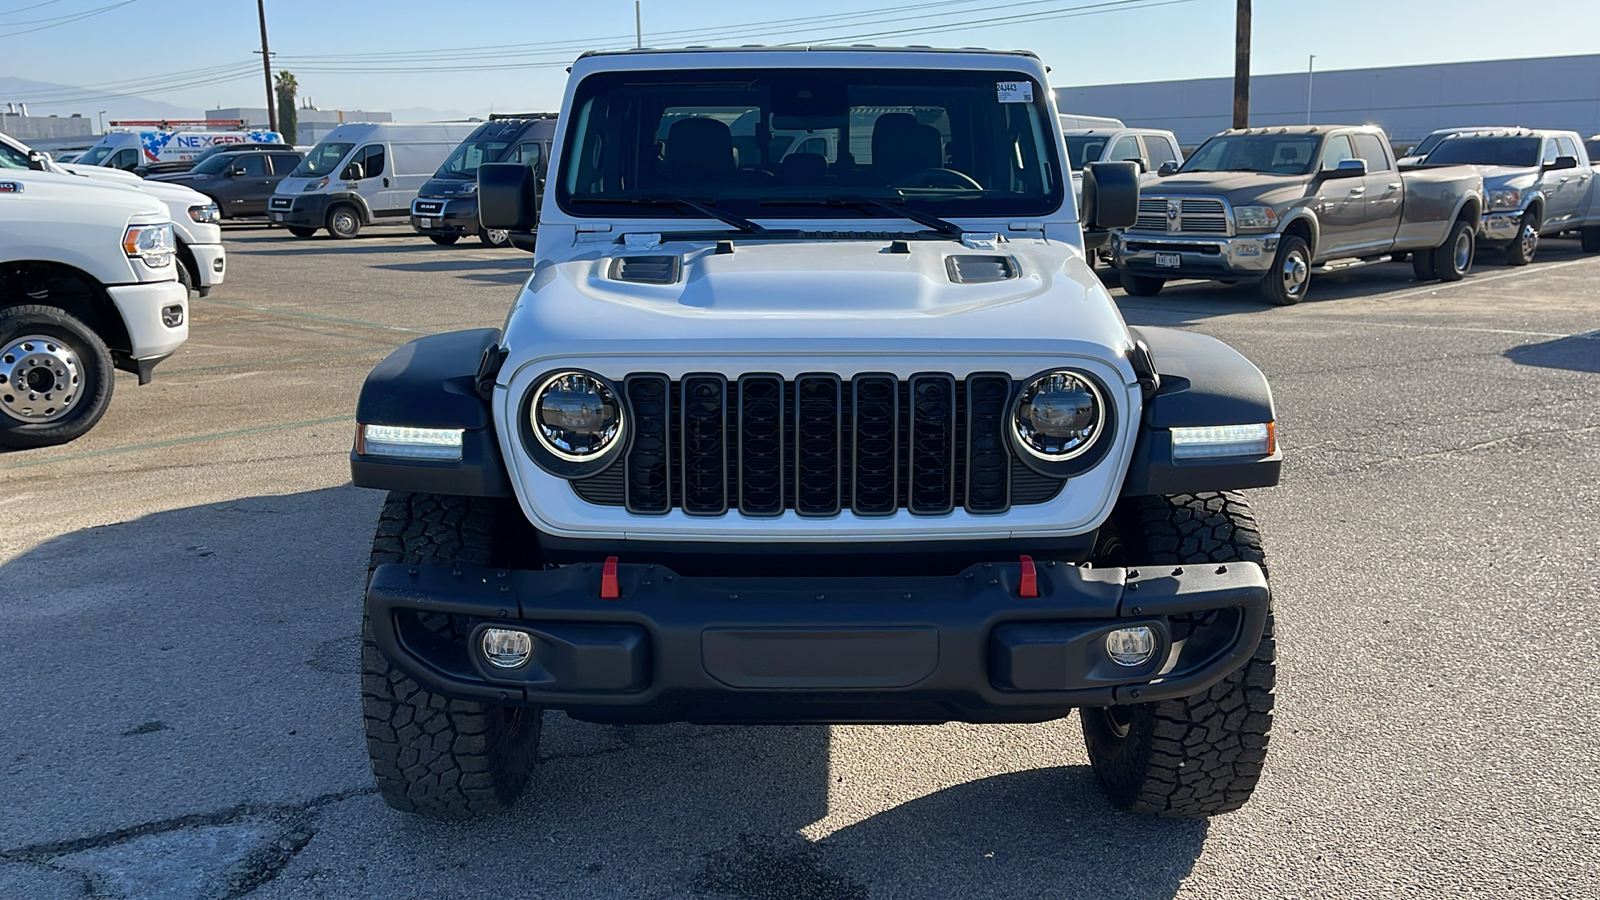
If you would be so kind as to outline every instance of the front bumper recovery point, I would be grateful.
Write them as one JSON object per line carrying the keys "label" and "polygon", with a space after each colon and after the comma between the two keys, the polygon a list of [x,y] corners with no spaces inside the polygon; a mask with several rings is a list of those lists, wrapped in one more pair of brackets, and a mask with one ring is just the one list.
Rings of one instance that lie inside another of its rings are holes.
{"label": "front bumper recovery point", "polygon": [[[1078,707],[1147,702],[1198,693],[1240,668],[1253,654],[1264,630],[1270,597],[1263,572],[1252,563],[1103,570],[1027,559],[975,565],[952,576],[812,578],[684,577],[662,566],[638,563],[577,564],[539,572],[463,566],[380,565],[370,580],[365,604],[374,641],[393,664],[432,692],[461,699],[550,706],[598,721],[897,722],[1049,720]],[[497,668],[481,652],[484,630],[510,627],[529,633],[534,651],[527,663],[514,669]],[[1110,631],[1147,625],[1157,636],[1157,651],[1144,666],[1119,666],[1104,650]]]}

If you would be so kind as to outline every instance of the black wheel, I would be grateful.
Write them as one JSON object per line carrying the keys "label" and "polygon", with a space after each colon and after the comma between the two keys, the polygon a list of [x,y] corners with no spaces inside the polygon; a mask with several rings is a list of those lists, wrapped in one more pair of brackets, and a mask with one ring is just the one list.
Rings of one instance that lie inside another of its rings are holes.
{"label": "black wheel", "polygon": [[33,448],[65,444],[87,433],[102,417],[111,400],[115,376],[109,351],[100,337],[78,319],[53,306],[21,305],[0,310],[0,445],[16,448]]}
{"label": "black wheel", "polygon": [[499,248],[509,246],[509,233],[505,230],[479,228],[478,237],[482,244],[489,247]]}
{"label": "black wheel", "polygon": [[[1268,745],[1275,680],[1275,648],[1270,613],[1264,635],[1250,661],[1209,690],[1184,698],[1151,703],[1079,710],[1087,749],[1093,769],[1112,803],[1125,810],[1175,818],[1203,817],[1238,809],[1248,800],[1259,779]],[[1212,562],[1265,562],[1258,528],[1241,494],[1228,493],[1129,498],[1113,516],[1112,533],[1102,540],[1099,557],[1111,565],[1181,565]]]}
{"label": "black wheel", "polygon": [[196,284],[197,280],[189,270],[188,266],[180,259],[174,259],[174,265],[179,283],[183,285],[189,295],[195,294],[197,290]]}
{"label": "black wheel", "polygon": [[1119,279],[1123,289],[1129,296],[1144,297],[1157,296],[1165,285],[1165,279],[1136,275],[1126,272],[1119,272]]}
{"label": "black wheel", "polygon": [[1260,281],[1260,289],[1264,298],[1275,305],[1283,306],[1296,304],[1304,298],[1310,286],[1312,257],[1309,246],[1304,239],[1292,235],[1281,238],[1271,271]]}
{"label": "black wheel", "polygon": [[311,237],[316,233],[318,229],[312,227],[296,226],[287,226],[287,229],[292,236],[299,238],[307,238]]}
{"label": "black wheel", "polygon": [[428,235],[429,239],[434,243],[443,246],[447,246],[455,244],[459,239],[459,235]]}
{"label": "black wheel", "polygon": [[1505,262],[1512,266],[1524,266],[1530,264],[1537,250],[1540,238],[1539,229],[1540,222],[1535,209],[1530,209],[1523,217],[1519,224],[1518,236],[1504,249]]}
{"label": "black wheel", "polygon": [[[363,623],[362,694],[368,751],[374,778],[384,801],[397,810],[444,818],[460,818],[495,813],[511,807],[523,791],[535,761],[541,726],[540,708],[504,706],[450,699],[431,693],[390,664],[374,642],[369,627]],[[492,564],[495,524],[503,508],[500,500],[397,492],[389,494],[379,518],[369,569],[385,563],[438,564],[456,561],[481,565]],[[465,617],[432,614],[421,617],[421,624],[445,640],[463,645],[473,623]]]}
{"label": "black wheel", "polygon": [[1415,278],[1419,281],[1431,281],[1437,278],[1434,262],[1435,262],[1433,252],[1425,250],[1410,254]]}
{"label": "black wheel", "polygon": [[326,226],[331,235],[339,239],[351,239],[358,235],[362,227],[362,222],[360,212],[355,206],[348,204],[337,204],[327,212]]}
{"label": "black wheel", "polygon": [[1585,228],[1580,231],[1581,246],[1583,251],[1591,253],[1600,253],[1600,227]]}
{"label": "black wheel", "polygon": [[1463,220],[1456,222],[1445,242],[1430,251],[1418,251],[1415,255],[1416,260],[1426,256],[1431,257],[1431,264],[1435,277],[1444,282],[1461,281],[1469,272],[1475,256],[1475,233],[1471,222]]}

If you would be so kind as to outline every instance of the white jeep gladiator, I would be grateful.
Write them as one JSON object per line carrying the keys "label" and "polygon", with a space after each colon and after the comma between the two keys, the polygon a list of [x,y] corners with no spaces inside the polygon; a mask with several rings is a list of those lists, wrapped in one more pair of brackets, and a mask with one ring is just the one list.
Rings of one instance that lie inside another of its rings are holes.
{"label": "white jeep gladiator", "polygon": [[0,447],[29,448],[66,443],[91,430],[111,403],[115,368],[137,373],[140,384],[148,383],[154,366],[177,350],[188,334],[187,290],[176,278],[174,230],[167,209],[159,200],[138,188],[62,173],[0,167]]}
{"label": "white jeep gladiator", "polygon": [[[365,604],[362,692],[371,765],[383,797],[397,809],[452,817],[507,807],[526,786],[546,709],[594,722],[874,723],[1043,722],[1080,710],[1089,756],[1113,803],[1167,816],[1204,816],[1240,807],[1254,790],[1266,752],[1275,679],[1270,600],[1260,536],[1240,490],[1276,484],[1281,464],[1271,392],[1258,369],[1224,344],[1197,333],[1127,326],[1084,257],[1137,217],[1138,171],[1126,162],[1086,166],[1083,210],[1078,209],[1044,66],[1028,52],[800,48],[589,53],[573,65],[546,182],[524,164],[486,164],[479,169],[481,224],[506,231],[536,259],[503,328],[439,334],[404,345],[372,371],[360,395],[351,465],[355,484],[390,491],[377,528]],[[790,134],[826,134],[817,153],[784,153]]]}

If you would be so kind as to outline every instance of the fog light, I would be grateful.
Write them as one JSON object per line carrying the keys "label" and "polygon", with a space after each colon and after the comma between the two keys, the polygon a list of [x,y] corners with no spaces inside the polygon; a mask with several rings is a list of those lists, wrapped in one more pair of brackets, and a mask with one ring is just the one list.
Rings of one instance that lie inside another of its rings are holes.
{"label": "fog light", "polygon": [[531,657],[532,647],[531,637],[525,632],[512,629],[489,628],[485,631],[482,638],[482,648],[485,656],[491,665],[503,669],[514,669],[525,665]]}
{"label": "fog light", "polygon": [[1149,662],[1155,654],[1157,642],[1154,630],[1146,625],[1112,631],[1106,636],[1106,652],[1114,663],[1127,667],[1139,667]]}
{"label": "fog light", "polygon": [[183,324],[184,318],[184,311],[182,305],[172,305],[162,309],[161,315],[163,323],[166,327],[175,328]]}

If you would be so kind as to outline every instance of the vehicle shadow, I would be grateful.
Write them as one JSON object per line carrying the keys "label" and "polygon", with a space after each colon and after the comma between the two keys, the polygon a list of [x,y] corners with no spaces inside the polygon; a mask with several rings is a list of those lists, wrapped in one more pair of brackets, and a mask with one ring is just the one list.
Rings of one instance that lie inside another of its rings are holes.
{"label": "vehicle shadow", "polygon": [[1564,369],[1592,373],[1600,373],[1600,331],[1586,334],[1570,336],[1539,343],[1529,344],[1511,348],[1504,353],[1505,357],[1521,365]]}
{"label": "vehicle shadow", "polygon": [[434,259],[424,262],[382,264],[371,268],[400,272],[439,273],[456,274],[469,280],[500,284],[518,284],[525,280],[532,269],[532,256],[520,254],[503,260],[461,259]]}
{"label": "vehicle shadow", "polygon": [[[395,814],[374,795],[363,741],[358,670],[361,590],[380,494],[345,486],[279,496],[255,496],[162,512],[54,537],[0,563],[0,615],[8,624],[0,658],[10,696],[28,697],[27,710],[72,711],[44,722],[20,709],[1,717],[0,849],[99,847],[69,864],[92,874],[128,864],[232,869],[195,829],[215,827],[264,852],[302,832],[316,835],[275,877],[285,894],[418,896],[425,883],[451,886],[440,895],[512,890],[531,895],[796,897],[1043,896],[1070,888],[1095,897],[1171,897],[1203,848],[1208,826],[1123,816],[1108,807],[1086,766],[1043,768],[959,782],[876,813],[816,841],[804,836],[838,804],[879,808],[882,789],[905,787],[894,759],[864,758],[853,740],[848,768],[835,773],[835,732],[827,727],[618,726],[583,723],[552,711],[527,796],[510,813],[461,825]],[[197,839],[134,844],[140,834],[193,834]]]}

